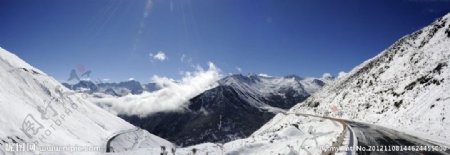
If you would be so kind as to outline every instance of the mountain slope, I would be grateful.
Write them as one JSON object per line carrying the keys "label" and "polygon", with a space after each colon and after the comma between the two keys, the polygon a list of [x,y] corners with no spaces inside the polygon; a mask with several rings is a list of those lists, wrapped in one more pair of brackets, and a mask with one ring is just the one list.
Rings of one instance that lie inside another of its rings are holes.
{"label": "mountain slope", "polygon": [[[298,155],[307,155],[326,154],[333,153],[330,151],[325,151],[334,145],[339,141],[339,137],[345,137],[344,126],[340,123],[328,119],[292,114],[282,114],[280,113],[274,117],[271,121],[267,123],[247,138],[239,139],[225,143],[205,143],[176,149],[176,154],[187,155],[185,154],[214,155]],[[171,150],[163,150],[155,148],[144,148],[126,152],[129,154],[141,155],[156,154],[171,154]],[[340,154],[347,154],[347,152],[340,152]]]}
{"label": "mountain slope", "polygon": [[310,94],[321,88],[325,84],[321,80],[310,78],[304,79],[297,76],[277,77],[272,77],[253,75],[248,76],[238,75],[233,75],[224,78],[219,81],[219,86],[206,91],[190,100],[190,104],[186,107],[184,111],[172,112],[162,112],[150,115],[146,117],[119,115],[124,119],[133,124],[147,130],[152,133],[169,140],[179,145],[184,146],[208,142],[226,142],[248,136],[260,127],[270,119],[277,113],[291,107],[297,103],[307,98]]}
{"label": "mountain slope", "polygon": [[295,75],[291,75],[283,77],[272,77],[256,75],[243,76],[238,74],[226,77],[218,82],[220,85],[229,86],[235,89],[241,97],[254,106],[259,108],[268,109],[275,107],[284,109],[288,109],[300,101],[303,100],[318,90],[325,85],[324,80],[313,78],[302,78]]}
{"label": "mountain slope", "polygon": [[294,107],[291,111],[306,113],[311,113],[362,121],[398,129],[435,139],[444,139],[441,141],[450,141],[450,93],[450,71],[449,67],[450,61],[450,13],[426,27],[402,38],[380,54],[356,67],[346,75],[338,80],[333,84],[329,85],[302,103]]}
{"label": "mountain slope", "polygon": [[[40,146],[44,145],[51,146],[85,146],[105,148],[109,138],[120,132],[133,129],[137,131],[136,127],[109,113],[68,90],[63,87],[59,82],[37,69],[28,64],[13,54],[8,52],[4,49],[0,48],[0,119],[1,126],[0,127],[0,151],[8,145],[16,143],[35,143]],[[171,146],[171,143],[146,132],[140,134],[149,138],[140,140],[147,141],[153,140],[153,143],[148,142],[147,144],[152,147],[160,147],[160,145]],[[126,141],[116,143],[131,143]],[[57,152],[60,154],[65,152]]]}

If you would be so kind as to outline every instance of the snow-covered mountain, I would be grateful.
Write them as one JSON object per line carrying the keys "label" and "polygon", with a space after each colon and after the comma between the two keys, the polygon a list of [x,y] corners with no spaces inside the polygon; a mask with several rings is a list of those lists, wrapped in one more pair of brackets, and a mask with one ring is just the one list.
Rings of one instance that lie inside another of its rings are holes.
{"label": "snow-covered mountain", "polygon": [[302,78],[294,75],[283,77],[273,77],[258,75],[252,75],[246,76],[237,74],[229,76],[219,80],[219,86],[206,91],[190,100],[190,104],[186,107],[184,111],[170,112],[161,112],[144,117],[135,116],[119,115],[124,119],[133,124],[147,130],[152,133],[169,140],[179,145],[184,146],[208,142],[225,142],[249,136],[251,134],[273,117],[276,113],[287,110],[299,102],[304,100],[326,84],[320,79],[312,78]]}
{"label": "snow-covered mountain", "polygon": [[450,142],[450,47],[450,13],[443,17],[438,19],[428,26],[402,38],[386,49],[382,53],[358,66],[346,75],[312,96],[290,110],[296,112],[311,113],[362,121],[397,129],[426,138]]}
{"label": "snow-covered mountain", "polygon": [[283,77],[276,77],[257,75],[253,75],[245,76],[239,74],[235,75],[229,76],[219,81],[219,84],[223,86],[229,86],[235,89],[239,93],[240,97],[256,107],[270,110],[274,107],[278,108],[287,109],[291,107],[296,104],[298,100],[302,100],[317,91],[325,85],[329,77],[321,78],[304,78],[294,75],[290,75]]}
{"label": "snow-covered mountain", "polygon": [[[109,142],[113,144],[107,149],[116,150],[127,150],[140,147],[158,147],[163,146],[172,147],[171,143],[165,140],[150,134],[146,131],[141,130],[112,114],[102,109],[62,86],[59,82],[54,79],[43,72],[31,66],[13,54],[1,48],[0,49],[0,123],[0,154],[12,154],[4,149],[13,144],[22,143],[34,143],[40,146],[63,146],[72,147],[76,146],[99,147],[100,150],[95,150],[92,152],[79,152],[77,153],[97,154],[105,150]],[[113,137],[123,132],[134,133],[131,135],[122,135],[114,140],[109,141]],[[60,154],[64,153],[73,154],[74,152],[66,151],[61,152],[54,152],[54,154]],[[32,154],[39,152],[24,152]],[[50,152],[43,152],[46,154],[53,154]]]}
{"label": "snow-covered mountain", "polygon": [[96,83],[92,81],[84,80],[82,80],[77,83],[73,84],[65,83],[63,83],[64,86],[72,90],[78,91],[82,91],[86,93],[91,94],[98,93],[96,94],[100,96],[104,94],[110,95],[118,97],[125,96],[131,94],[135,95],[140,94],[142,94],[144,91],[151,92],[159,89],[158,88],[155,83],[142,84],[139,82],[134,80],[130,80],[117,83]]}

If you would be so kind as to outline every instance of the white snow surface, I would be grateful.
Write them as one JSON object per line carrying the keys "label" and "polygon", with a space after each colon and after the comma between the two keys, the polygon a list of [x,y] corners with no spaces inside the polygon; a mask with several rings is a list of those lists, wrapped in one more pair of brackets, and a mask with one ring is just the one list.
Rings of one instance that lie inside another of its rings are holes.
{"label": "white snow surface", "polygon": [[[35,143],[39,146],[80,146],[105,148],[107,140],[119,132],[136,128],[134,126],[113,115],[90,102],[82,98],[79,94],[75,94],[63,86],[56,80],[25,62],[13,54],[1,48],[0,49],[0,125],[0,154],[11,154],[11,152],[6,152],[5,147],[15,143]],[[171,145],[171,143],[158,137],[151,135],[147,132],[142,132],[141,135],[146,135],[150,139],[146,139],[157,141],[146,147],[160,147],[160,145]],[[40,152],[45,154],[97,154],[101,152]],[[38,152],[29,152],[24,154],[33,154]]]}
{"label": "white snow surface", "polygon": [[151,134],[145,130],[137,128],[133,129],[131,129],[122,133],[117,135],[111,142],[111,148],[110,152],[125,152],[131,150],[136,150],[142,148],[158,148],[158,149],[162,146],[169,148],[173,148],[176,146],[171,143],[161,138]]}
{"label": "white snow surface", "polygon": [[[207,143],[197,145],[184,148],[165,148],[165,152],[172,155],[172,149],[174,149],[176,155],[180,155],[193,154],[193,150],[196,149],[196,154],[222,155],[265,155],[282,154],[286,155],[309,154],[320,154],[330,146],[337,140],[337,136],[343,131],[343,125],[332,120],[315,117],[290,114],[285,115],[280,113],[273,118],[273,119],[258,130],[249,137],[244,139],[240,139],[223,144]],[[163,153],[162,148],[142,148],[125,152],[120,152],[115,154],[134,154],[138,155],[155,154],[159,154]]]}
{"label": "white snow surface", "polygon": [[332,84],[328,85],[305,101],[293,107],[290,111],[337,117],[376,124],[402,131],[420,137],[450,145],[450,49],[450,13],[426,27],[402,38],[380,54],[356,67],[351,71],[338,79]]}

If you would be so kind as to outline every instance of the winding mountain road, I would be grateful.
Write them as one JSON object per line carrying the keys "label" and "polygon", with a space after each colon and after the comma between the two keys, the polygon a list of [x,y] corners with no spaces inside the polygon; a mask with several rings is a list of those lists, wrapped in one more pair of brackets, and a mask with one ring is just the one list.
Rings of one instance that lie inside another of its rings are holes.
{"label": "winding mountain road", "polygon": [[136,132],[140,130],[139,128],[132,128],[134,129],[130,129],[118,131],[116,133],[112,134],[113,135],[109,137],[106,143],[106,150],[107,154],[109,152],[114,152],[114,151],[111,145],[111,142],[115,140],[115,138],[121,135],[133,132]]}
{"label": "winding mountain road", "polygon": [[[344,121],[352,128],[354,133],[357,138],[357,144],[360,148],[364,147],[366,151],[357,151],[358,155],[415,155],[450,155],[450,151],[448,148],[444,151],[420,151],[420,146],[435,147],[440,148],[438,144],[421,139],[414,136],[383,127],[369,124],[350,121]],[[397,146],[400,147],[407,148],[407,151],[393,151]],[[411,151],[407,147],[413,148],[414,150],[417,146],[419,150],[415,151]],[[390,149],[392,151],[385,151]]]}
{"label": "winding mountain road", "polygon": [[[414,136],[387,128],[376,125],[358,122],[335,118],[321,116],[308,114],[286,112],[282,112],[284,115],[291,114],[323,118],[345,123],[349,129],[350,134],[349,143],[347,147],[353,147],[356,142],[356,147],[360,148],[356,151],[356,154],[361,155],[450,155],[450,148],[443,149],[439,144],[425,140],[419,138]],[[434,147],[439,150],[430,151],[420,150],[425,148],[423,147]],[[355,153],[352,151],[348,151],[344,154],[351,155]],[[357,141],[355,142],[353,140],[353,136],[356,136]],[[403,148],[403,151],[396,151],[397,147],[400,149]],[[411,149],[415,149],[419,149],[411,151]]]}
{"label": "winding mountain road", "polygon": [[[306,114],[286,112],[281,113],[285,115],[293,114],[328,119],[342,123],[348,128],[345,131],[349,132],[349,138],[348,143],[345,144],[339,143],[349,148],[352,147],[357,147],[357,151],[347,151],[339,153],[349,155],[355,154],[362,155],[450,155],[450,149],[446,148],[444,149],[437,143],[422,139],[414,136],[381,126],[370,124],[328,117]],[[110,137],[107,142],[106,147],[106,152],[112,152],[111,143],[117,136],[131,132],[135,132],[140,129],[131,129],[120,131]],[[430,150],[432,149],[439,149],[437,150]],[[356,137],[356,140],[352,137]],[[428,150],[423,150],[425,148]]]}

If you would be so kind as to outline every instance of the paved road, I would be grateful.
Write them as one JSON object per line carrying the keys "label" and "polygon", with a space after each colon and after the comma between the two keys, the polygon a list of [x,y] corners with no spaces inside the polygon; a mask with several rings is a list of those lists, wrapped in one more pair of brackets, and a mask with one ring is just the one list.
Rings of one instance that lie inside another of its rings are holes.
{"label": "paved road", "polygon": [[[357,141],[357,147],[365,147],[367,150],[376,148],[375,146],[381,147],[386,146],[439,146],[428,141],[400,132],[387,128],[375,125],[363,123],[355,122],[352,121],[333,118],[314,115],[308,114],[296,113],[292,113],[288,112],[282,114],[292,114],[308,116],[325,118],[339,121],[343,121],[352,128],[348,131],[355,134]],[[450,148],[444,151],[380,151],[356,151],[356,154],[361,155],[450,155]],[[353,146],[353,136],[352,134],[349,142],[349,146]],[[346,154],[351,155],[352,153],[351,151],[347,151]]]}
{"label": "paved road", "polygon": [[[344,121],[351,126],[357,138],[357,142],[358,146],[363,147],[367,149],[372,146],[437,146],[437,145],[427,141],[419,139],[419,138],[409,135],[390,129],[374,125],[349,121]],[[374,151],[370,152],[366,151],[357,151],[357,155],[387,155],[385,154],[392,155],[443,155],[450,155],[450,150],[448,149],[444,152],[436,152],[414,151],[405,151],[391,152],[387,151],[381,152]]]}
{"label": "paved road", "polygon": [[[349,142],[347,148],[349,148],[353,147],[355,142],[354,141],[354,134],[353,129],[347,126],[348,129],[346,130],[348,131],[350,136],[349,138]],[[353,150],[348,150],[347,152],[346,150],[346,155],[351,155],[355,153]]]}
{"label": "paved road", "polygon": [[133,128],[135,129],[131,129],[120,131],[119,131],[114,134],[109,138],[108,139],[107,143],[106,144],[106,150],[107,154],[109,152],[114,152],[113,148],[111,147],[111,143],[114,139],[115,140],[116,137],[120,135],[129,133],[134,132],[136,132],[141,129],[137,128]]}
{"label": "paved road", "polygon": [[[439,146],[428,141],[417,138],[417,137],[400,132],[387,128],[375,125],[357,122],[326,117],[312,115],[308,114],[292,113],[282,113],[286,115],[289,114],[303,115],[308,116],[318,117],[340,121],[343,121],[350,126],[352,130],[347,130],[351,133],[354,133],[356,137],[357,141],[357,147],[366,147],[366,150],[370,149],[374,149],[374,145],[379,147],[386,146]],[[450,148],[445,151],[396,151],[357,151],[356,154],[361,155],[450,155]],[[111,152],[110,147],[110,143],[119,135],[131,132],[137,131],[137,129],[128,130],[122,131],[117,134],[113,135],[107,142],[106,147],[107,148],[106,152]],[[351,138],[349,146],[353,146],[353,138]],[[349,151],[345,153],[349,155],[353,153]],[[350,135],[353,136],[353,134]]]}

